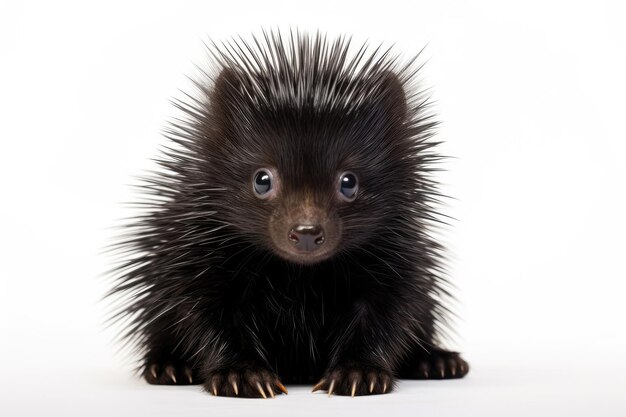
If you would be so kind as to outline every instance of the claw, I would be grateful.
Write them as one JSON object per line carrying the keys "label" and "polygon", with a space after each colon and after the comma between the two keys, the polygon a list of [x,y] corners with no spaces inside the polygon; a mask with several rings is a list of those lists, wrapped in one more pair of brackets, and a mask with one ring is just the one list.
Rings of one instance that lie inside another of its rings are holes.
{"label": "claw", "polygon": [[330,397],[332,394],[334,390],[335,383],[335,379],[333,379],[330,384],[328,391],[328,396]]}
{"label": "claw", "polygon": [[439,372],[439,376],[442,378],[446,377],[445,376],[445,366],[443,360],[439,359],[437,361],[435,365],[436,370]]}
{"label": "claw", "polygon": [[177,382],[177,380],[175,374],[174,369],[172,366],[168,366],[165,371],[166,373],[174,383],[175,385]]}
{"label": "claw", "polygon": [[184,371],[187,377],[190,384],[194,383],[193,382],[193,379],[191,370],[189,368],[185,368],[185,370]]}
{"label": "claw", "polygon": [[266,382],[265,386],[269,393],[272,398],[275,398],[275,396],[274,392],[271,387],[269,383]]}
{"label": "claw", "polygon": [[357,381],[353,381],[351,389],[351,396],[353,397],[355,396]]}
{"label": "claw", "polygon": [[259,382],[256,382],[256,387],[258,391],[262,396],[262,397],[266,399],[267,397],[262,387]]}
{"label": "claw", "polygon": [[315,392],[321,389],[326,382],[326,380],[325,379],[321,379],[312,389],[312,392]]}
{"label": "claw", "polygon": [[456,365],[454,364],[453,363],[450,367],[450,372],[453,377],[456,376]]}
{"label": "claw", "polygon": [[232,380],[231,384],[235,393],[235,395],[239,396],[238,395],[239,392],[237,382],[233,381]]}
{"label": "claw", "polygon": [[157,373],[158,365],[154,364],[150,366],[150,372],[153,378],[157,379]]}
{"label": "claw", "polygon": [[214,396],[215,396],[219,395],[217,394],[217,390],[215,382],[212,382],[211,386],[212,388],[212,392]]}
{"label": "claw", "polygon": [[370,383],[369,388],[369,392],[372,393],[374,389],[375,382],[373,379]]}
{"label": "claw", "polygon": [[286,387],[279,381],[277,381],[276,384],[283,393],[288,394],[288,391]]}
{"label": "claw", "polygon": [[386,393],[387,389],[387,382],[384,382],[383,384],[383,388],[382,392],[385,393]]}

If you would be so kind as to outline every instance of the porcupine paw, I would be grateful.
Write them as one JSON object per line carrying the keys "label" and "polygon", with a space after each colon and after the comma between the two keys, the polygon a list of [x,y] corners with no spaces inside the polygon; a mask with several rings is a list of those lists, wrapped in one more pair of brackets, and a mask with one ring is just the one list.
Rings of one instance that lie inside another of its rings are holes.
{"label": "porcupine paw", "polygon": [[394,380],[393,374],[389,371],[374,367],[365,366],[357,364],[346,364],[348,365],[338,366],[329,369],[323,377],[313,388],[313,392],[321,390],[327,391],[329,396],[333,394],[348,396],[346,395],[354,396],[382,394],[390,392],[393,388]]}
{"label": "porcupine paw", "polygon": [[190,366],[186,362],[176,361],[148,361],[145,367],[143,374],[144,377],[149,384],[162,385],[191,385],[195,383],[200,383],[199,379]]}
{"label": "porcupine paw", "polygon": [[235,368],[215,370],[210,372],[204,384],[204,389],[215,396],[243,397],[252,398],[273,398],[277,395],[283,393],[289,393],[276,374],[263,367],[249,366],[240,366]]}
{"label": "porcupine paw", "polygon": [[451,379],[464,377],[469,371],[469,364],[462,358],[458,352],[453,352],[437,350],[429,354],[421,355],[410,362],[400,374],[400,378],[421,379]]}

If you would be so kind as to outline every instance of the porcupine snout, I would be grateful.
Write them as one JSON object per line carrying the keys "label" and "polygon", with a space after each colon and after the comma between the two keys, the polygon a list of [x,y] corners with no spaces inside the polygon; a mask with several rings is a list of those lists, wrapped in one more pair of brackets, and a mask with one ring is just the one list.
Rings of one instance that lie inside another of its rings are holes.
{"label": "porcupine snout", "polygon": [[288,234],[288,238],[298,250],[305,252],[314,252],[324,243],[325,237],[323,228],[317,224],[313,225],[309,224],[295,224],[290,230]]}

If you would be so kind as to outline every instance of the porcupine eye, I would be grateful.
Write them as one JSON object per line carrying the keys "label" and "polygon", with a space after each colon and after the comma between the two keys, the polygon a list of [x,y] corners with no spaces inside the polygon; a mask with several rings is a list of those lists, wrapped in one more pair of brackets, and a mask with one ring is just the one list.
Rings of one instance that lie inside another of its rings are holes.
{"label": "porcupine eye", "polygon": [[356,197],[358,189],[358,182],[356,177],[354,173],[349,172],[345,172],[340,176],[339,187],[339,193],[340,197],[346,201],[353,201]]}
{"label": "porcupine eye", "polygon": [[257,197],[261,198],[265,198],[269,195],[272,188],[272,175],[270,171],[264,169],[260,169],[254,174],[253,183],[253,190]]}

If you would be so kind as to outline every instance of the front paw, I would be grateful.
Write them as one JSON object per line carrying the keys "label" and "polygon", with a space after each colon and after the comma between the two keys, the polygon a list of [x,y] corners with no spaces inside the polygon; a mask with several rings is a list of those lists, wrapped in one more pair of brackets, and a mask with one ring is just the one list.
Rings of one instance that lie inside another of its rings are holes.
{"label": "front paw", "polygon": [[390,371],[375,367],[352,363],[333,367],[327,371],[325,375],[313,388],[313,392],[320,390],[327,391],[329,396],[333,394],[348,396],[384,394],[389,392],[393,389],[394,379],[393,375]]}
{"label": "front paw", "polygon": [[249,398],[274,398],[276,394],[288,393],[286,388],[280,381],[279,377],[274,373],[265,368],[251,365],[242,365],[237,367],[226,369],[220,369],[209,372],[204,385],[205,390],[216,396],[244,397]]}
{"label": "front paw", "polygon": [[143,375],[147,382],[154,385],[190,385],[199,382],[191,366],[185,362],[172,360],[149,360],[144,367]]}
{"label": "front paw", "polygon": [[408,359],[399,371],[399,378],[418,379],[446,379],[463,378],[469,371],[469,364],[462,358],[458,352],[452,352],[439,349],[434,349],[429,352],[419,352]]}

